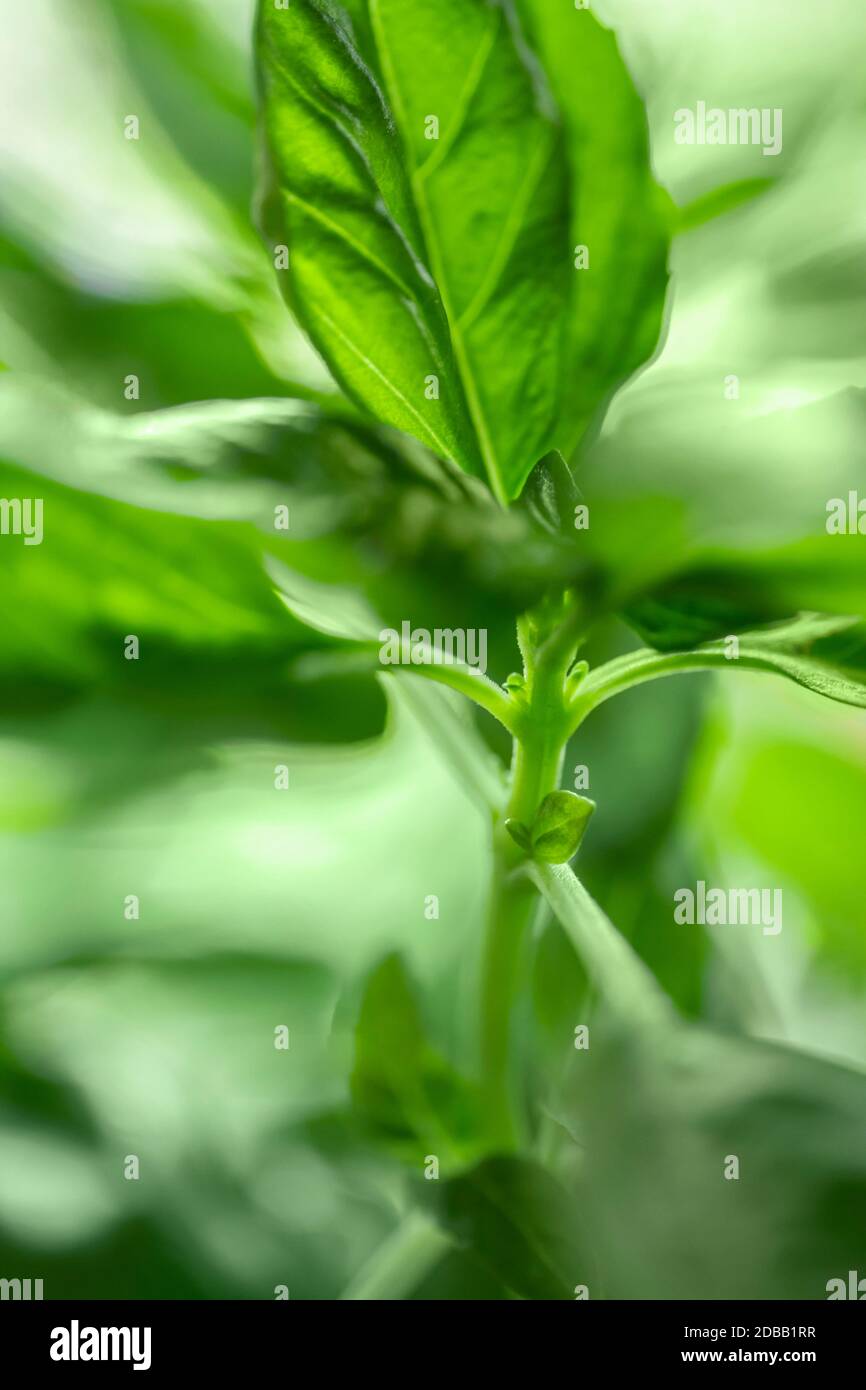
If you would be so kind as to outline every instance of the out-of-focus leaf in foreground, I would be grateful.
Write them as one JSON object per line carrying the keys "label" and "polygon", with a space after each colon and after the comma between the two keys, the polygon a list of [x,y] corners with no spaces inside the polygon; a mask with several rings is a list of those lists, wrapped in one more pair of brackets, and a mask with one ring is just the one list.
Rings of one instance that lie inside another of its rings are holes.
{"label": "out-of-focus leaf in foreground", "polygon": [[[290,615],[274,594],[263,565],[264,534],[254,526],[286,501],[278,463],[291,448],[298,479],[297,514],[321,515],[322,502],[303,488],[318,447],[300,423],[291,429],[291,403],[251,419],[242,405],[227,414],[214,406],[218,425],[204,426],[195,408],[126,418],[75,403],[64,395],[8,373],[0,381],[4,408],[0,428],[0,456],[21,466],[0,466],[4,496],[40,498],[43,508],[43,537],[39,546],[4,545],[4,594],[7,615],[0,666],[17,677],[4,685],[4,705],[23,709],[72,698],[96,681],[106,696],[165,721],[197,726],[200,740],[228,732],[290,733],[296,737],[370,736],[382,730],[383,701],[372,680],[355,675],[291,687],[287,670],[293,657],[324,642]],[[134,663],[124,660],[125,641],[136,636],[142,659]],[[269,546],[281,554],[281,533],[271,530]],[[336,695],[352,719],[336,719]],[[327,457],[340,456],[336,432]]]}
{"label": "out-of-focus leaf in foreground", "polygon": [[499,1155],[486,1160],[471,1171],[449,1180],[425,1184],[424,1197],[444,1226],[452,1233],[458,1243],[500,1278],[516,1294],[525,1299],[561,1300],[574,1298],[576,1286],[592,1284],[587,1275],[589,1266],[580,1241],[580,1214],[568,1193],[542,1166],[531,1160]]}
{"label": "out-of-focus leaf in foreground", "polygon": [[[0,456],[65,484],[153,510],[216,522],[253,522],[261,534],[237,526],[232,532],[251,552],[274,553],[314,579],[360,588],[382,619],[398,626],[404,618],[432,627],[498,627],[510,648],[512,616],[556,583],[564,584],[583,572],[583,558],[565,536],[548,534],[525,509],[503,512],[479,484],[408,440],[306,402],[277,398],[204,402],[126,417],[83,404],[39,380],[10,372],[0,382]],[[216,528],[198,528],[206,560],[206,539]],[[153,528],[155,521],[144,514],[140,525]]]}
{"label": "out-of-focus leaf in foreground", "polygon": [[[636,603],[649,592],[659,601],[654,613],[655,641],[664,646],[676,645],[685,621],[698,639],[725,635],[751,620],[751,625],[804,610],[866,615],[866,534],[848,526],[837,532],[830,528],[833,501],[847,504],[851,493],[866,498],[866,393],[851,388],[808,403],[757,412],[744,400],[724,399],[724,379],[696,383],[633,392],[609,429],[583,459],[577,478],[591,512],[584,549],[599,561],[606,574],[612,604]],[[637,627],[642,627],[641,608],[636,608]]]}
{"label": "out-of-focus leaf in foreground", "polygon": [[606,1041],[574,1064],[574,1097],[569,1119],[585,1157],[575,1191],[600,1268],[600,1293],[609,1298],[749,1299],[754,1298],[825,1299],[827,1281],[862,1266],[866,1255],[866,1143],[862,1119],[866,1096],[866,1075],[786,1048],[694,1029],[679,1028]]}
{"label": "out-of-focus leaf in foreground", "polygon": [[355,1058],[351,1084],[355,1110],[374,1138],[410,1160],[423,1161],[432,1152],[450,1164],[471,1151],[479,1142],[478,1112],[479,1099],[470,1083],[460,1076],[428,1042],[415,994],[400,958],[394,954],[381,963],[368,981],[357,1025]]}

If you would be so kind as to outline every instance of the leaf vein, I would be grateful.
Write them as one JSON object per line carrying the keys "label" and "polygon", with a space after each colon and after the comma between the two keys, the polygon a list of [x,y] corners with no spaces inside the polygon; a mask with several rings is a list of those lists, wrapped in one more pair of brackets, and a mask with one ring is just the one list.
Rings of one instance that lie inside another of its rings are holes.
{"label": "leaf vein", "polygon": [[471,301],[458,320],[459,329],[466,333],[488,305],[519,236],[524,216],[553,146],[555,135],[549,127],[542,136],[530,161],[520,190],[513,202],[498,245],[489,263],[487,272]]}
{"label": "leaf vein", "polygon": [[435,444],[444,458],[451,458],[451,452],[445,442],[412,403],[377,365],[350,339],[330,316],[319,307],[315,312],[341,342],[363,363],[404,406],[419,423],[423,431]]}
{"label": "leaf vein", "polygon": [[446,137],[438,142],[424,163],[416,167],[416,178],[427,179],[443,161],[456,142],[465,124],[472,102],[477,91],[498,35],[501,12],[495,10],[493,19],[483,35],[473,60],[464,86],[458,98]]}
{"label": "leaf vein", "polygon": [[[502,506],[507,506],[508,500],[500,466],[463,338],[453,309],[443,259],[424,190],[424,181],[419,179],[416,170],[412,182],[419,215],[434,276],[450,326],[453,351],[464,388],[468,407],[491,490]],[[404,132],[407,124],[392,56],[388,47],[377,0],[370,0],[370,13],[385,82]]]}
{"label": "leaf vein", "polygon": [[365,260],[385,278],[395,285],[398,290],[409,299],[420,304],[418,297],[404,281],[340,223],[334,220],[300,195],[286,189],[283,196],[300,207],[312,218],[326,227],[353,249],[360,258]]}

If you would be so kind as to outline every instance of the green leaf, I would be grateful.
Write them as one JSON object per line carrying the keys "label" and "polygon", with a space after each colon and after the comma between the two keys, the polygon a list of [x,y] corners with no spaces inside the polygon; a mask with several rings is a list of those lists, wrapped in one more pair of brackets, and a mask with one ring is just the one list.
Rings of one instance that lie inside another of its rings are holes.
{"label": "green leaf", "polygon": [[448,1164],[457,1164],[478,1149],[477,1119],[478,1104],[473,1087],[428,1044],[418,1004],[400,957],[392,953],[370,976],[363,999],[356,1031],[355,1058],[351,1081],[353,1102],[361,1120],[378,1140],[409,1161],[420,1162],[431,1152]]}
{"label": "green leaf", "polygon": [[791,622],[697,646],[687,651],[660,652],[645,650],[630,653],[592,671],[580,688],[574,707],[584,713],[623,690],[661,676],[699,670],[758,670],[779,674],[824,697],[855,706],[866,707],[866,622],[853,618],[805,614]]}
{"label": "green leaf", "polygon": [[249,195],[249,140],[255,116],[249,88],[249,76],[244,47],[227,32],[206,5],[176,6],[163,0],[133,0],[113,9],[112,18],[124,40],[125,58],[150,105],[188,162],[209,185],[231,201],[242,225],[248,221]]}
{"label": "green leaf", "polygon": [[570,251],[585,245],[589,254],[589,268],[575,271],[575,305],[569,316],[564,404],[554,443],[568,456],[604,398],[652,356],[660,337],[668,278],[667,254],[676,214],[669,196],[656,184],[650,168],[648,128],[644,103],[627,70],[613,32],[603,27],[589,10],[547,0],[518,0],[519,9],[562,115],[572,191],[569,230]]}
{"label": "green leaf", "polygon": [[454,1239],[501,1279],[516,1294],[525,1299],[561,1300],[574,1298],[576,1285],[591,1284],[576,1215],[578,1209],[570,1196],[548,1172],[534,1161],[507,1156],[494,1156],[468,1172],[450,1180],[424,1184],[422,1196]]}
{"label": "green leaf", "polygon": [[[840,720],[836,711],[820,712],[790,704],[783,712],[771,699],[750,697],[745,701],[724,702],[738,710],[735,738],[724,715],[706,740],[703,763],[695,772],[695,785],[702,789],[692,817],[693,833],[711,847],[716,863],[737,875],[745,854],[766,868],[767,881],[781,883],[795,891],[810,915],[801,950],[808,959],[809,980],[805,988],[823,1001],[829,976],[834,984],[832,1038],[821,1032],[823,1045],[839,1053],[846,1045],[847,1013],[853,1045],[846,1056],[861,1056],[866,1023],[861,994],[866,983],[866,936],[861,905],[866,901],[866,859],[862,852],[862,827],[866,822],[866,761],[858,746],[858,719]],[[803,1006],[803,985],[796,975],[788,986],[797,1021],[786,1025],[786,1039],[807,1042],[823,1013]]]}
{"label": "green leaf", "polygon": [[661,651],[672,651],[712,641],[728,634],[748,631],[780,618],[779,601],[757,588],[751,578],[733,575],[722,568],[718,570],[700,568],[677,578],[629,605],[623,612],[624,621],[649,645]]}
{"label": "green leaf", "polygon": [[[834,498],[849,512],[849,497],[866,498],[866,391],[851,388],[807,403],[758,412],[747,399],[725,400],[723,379],[668,377],[668,384],[623,394],[615,421],[583,458],[577,478],[590,512],[590,527],[580,535],[584,554],[598,561],[611,607],[629,607],[651,595],[659,607],[649,615],[661,646],[682,640],[683,624],[690,637],[715,637],[802,610],[866,615],[866,535],[850,524],[841,535],[828,528]],[[645,617],[639,606],[630,609],[640,629]]]}
{"label": "green leaf", "polygon": [[569,468],[559,450],[552,450],[539,461],[528,477],[518,504],[539,526],[553,535],[567,537],[573,541],[574,533],[575,508],[580,497]]}
{"label": "green leaf", "polygon": [[805,615],[798,621],[762,632],[748,633],[740,640],[737,660],[753,669],[761,669],[784,675],[798,684],[830,699],[866,708],[866,622],[818,615]]}
{"label": "green leaf", "polygon": [[530,831],[524,823],[512,818],[507,818],[504,823],[507,832],[518,846],[528,852],[531,850],[531,840]]}
{"label": "green leaf", "polygon": [[[126,417],[78,403],[47,384],[9,374],[0,378],[0,454],[34,471],[0,465],[0,492],[7,497],[41,497],[44,508],[44,537],[40,546],[4,545],[4,591],[8,606],[0,669],[15,672],[16,680],[4,682],[4,705],[24,707],[38,687],[97,687],[123,704],[148,705],[152,714],[208,728],[210,738],[232,718],[235,730],[256,725],[304,740],[369,737],[381,732],[385,702],[370,677],[319,681],[314,689],[288,686],[289,659],[326,641],[289,617],[262,566],[265,546],[286,554],[287,543],[273,527],[275,504],[289,501],[293,525],[317,529],[348,511],[324,504],[342,471],[361,472],[373,455],[335,420],[318,426],[319,412],[290,401],[218,402]],[[142,657],[133,682],[122,655],[127,634],[139,637]],[[333,713],[339,705],[351,717],[347,728]]]}
{"label": "green leaf", "polygon": [[[476,0],[444,0],[423,8],[392,0],[313,1],[284,10],[260,4],[257,47],[268,160],[261,205],[267,238],[290,247],[290,269],[282,278],[292,306],[346,392],[383,420],[413,434],[429,447],[486,479],[501,501],[517,495],[532,464],[551,446],[559,410],[574,271],[569,247],[568,176],[556,114],[527,67],[505,6]],[[438,377],[438,399],[426,388]]]}
{"label": "green leaf", "polygon": [[678,210],[677,231],[682,233],[696,229],[711,221],[751,202],[772,187],[776,181],[771,177],[753,177],[739,180],[714,189]]}
{"label": "green leaf", "polygon": [[294,618],[305,625],[327,636],[359,642],[375,639],[380,626],[374,612],[356,590],[330,583],[318,582],[274,559],[266,561],[266,568],[278,594]]}
{"label": "green leaf", "polygon": [[[324,388],[324,369],[297,328],[289,323],[287,335],[280,338],[280,367],[270,371],[251,341],[242,304],[237,314],[226,314],[224,305],[211,305],[193,296],[125,300],[67,282],[62,273],[0,236],[0,297],[8,321],[3,356],[12,371],[39,371],[89,400],[116,409],[124,376],[134,373],[139,379],[142,399],[150,409],[223,396],[260,397],[286,390],[281,375],[305,374],[305,364],[310,364],[314,381]],[[269,279],[237,289],[239,300],[248,292],[250,301],[247,312],[265,343],[273,342],[279,332],[273,321],[285,320],[285,309]],[[124,342],[124,372],[117,376],[116,343]],[[130,414],[138,405],[122,402]],[[251,235],[249,252],[258,249]]]}
{"label": "green leaf", "polygon": [[87,405],[43,380],[11,372],[0,380],[0,456],[69,485],[145,508],[205,519],[251,521],[260,529],[259,548],[275,550],[310,578],[360,590],[385,621],[398,626],[405,616],[426,627],[501,627],[511,645],[512,616],[540,597],[550,585],[562,587],[583,570],[583,559],[565,538],[547,534],[522,508],[504,512],[481,485],[407,439],[305,401],[276,398],[207,401],[126,416]]}
{"label": "green leaf", "polygon": [[531,829],[532,852],[535,858],[551,863],[564,863],[573,857],[580,844],[595,806],[594,802],[573,792],[559,790],[548,794],[540,804]]}
{"label": "green leaf", "polygon": [[[250,521],[277,536],[313,537],[357,517],[357,479],[363,478],[373,500],[389,466],[387,445],[381,437],[303,401],[280,398],[204,401],[126,416],[86,404],[47,381],[13,372],[0,380],[0,453],[11,461],[64,484],[151,510],[210,520]],[[275,531],[275,508],[288,508],[288,530]]]}
{"label": "green leaf", "polygon": [[4,596],[7,606],[7,624],[0,661],[69,675],[75,671],[118,676],[117,656],[127,633],[137,634],[143,644],[176,643],[202,654],[246,650],[248,660],[270,642],[270,660],[275,652],[285,656],[298,645],[298,633],[275,598],[261,565],[260,542],[253,529],[238,523],[167,515],[92,496],[41,478],[35,490],[32,477],[20,470],[0,466],[0,488],[5,497],[29,497],[36,491],[44,505],[44,538],[39,546],[4,543]]}
{"label": "green leaf", "polygon": [[[562,1118],[579,1137],[582,1161],[572,1198],[586,1214],[587,1231],[598,1259],[603,1296],[616,1299],[825,1299],[828,1280],[864,1266],[866,1251],[866,1134],[862,1120],[866,1098],[864,1074],[790,1049],[694,1028],[681,1027],[606,1040],[596,1033],[591,1050],[572,1059],[572,1093]],[[725,1178],[732,1157],[738,1160],[740,1176]]]}

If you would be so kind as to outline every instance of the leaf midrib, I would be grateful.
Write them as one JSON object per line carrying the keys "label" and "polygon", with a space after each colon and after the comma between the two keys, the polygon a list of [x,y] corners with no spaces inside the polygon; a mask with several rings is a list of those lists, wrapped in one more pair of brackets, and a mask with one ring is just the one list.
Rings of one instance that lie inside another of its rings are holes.
{"label": "leaf midrib", "polygon": [[[413,168],[411,184],[433,274],[450,327],[452,346],[466,397],[469,412],[491,490],[499,503],[507,508],[509,500],[491,435],[448,286],[441,250],[435,232],[425,189],[425,178],[422,166]],[[403,132],[407,130],[407,119],[400,92],[380,13],[379,0],[368,0],[372,30],[386,87]],[[494,26],[498,28],[500,11],[492,11]]]}
{"label": "leaf midrib", "polygon": [[[296,192],[284,189],[283,196],[304,210],[306,214],[318,220],[335,235],[340,237],[356,254],[396,287],[409,301],[421,307],[419,296],[341,224],[323,213]],[[425,418],[391,379],[323,310],[318,309],[319,316],[343,343],[382,383],[416,420],[427,438],[431,440],[444,458],[451,458],[453,453],[432,424]],[[357,153],[353,140],[334,115],[299,84],[284,62],[278,50],[273,50],[273,59],[275,68],[301,101],[317,114]]]}

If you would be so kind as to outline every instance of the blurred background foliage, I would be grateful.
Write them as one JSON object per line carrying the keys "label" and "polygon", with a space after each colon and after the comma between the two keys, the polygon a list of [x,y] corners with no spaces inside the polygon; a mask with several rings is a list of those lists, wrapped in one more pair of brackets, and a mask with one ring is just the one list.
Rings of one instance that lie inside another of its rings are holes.
{"label": "blurred background foliage", "polygon": [[[407,1205],[407,1183],[394,1157],[374,1146],[350,1098],[356,1024],[367,977],[397,952],[442,1068],[475,1068],[474,1004],[489,848],[483,788],[505,751],[492,732],[437,696],[435,724],[416,681],[385,689],[364,669],[339,670],[340,644],[297,624],[272,591],[257,524],[280,495],[281,458],[265,437],[240,440],[253,462],[239,480],[214,443],[208,478],[191,479],[187,514],[165,504],[165,479],[185,476],[182,449],[162,448],[137,416],[201,400],[293,396],[297,458],[310,446],[305,422],[332,403],[334,383],[288,317],[248,215],[255,177],[249,0],[4,0],[0,140],[0,495],[43,495],[47,535],[42,547],[1,546],[3,622],[0,644],[0,1275],[45,1278],[47,1297],[271,1297],[277,1284],[301,1298],[335,1297]],[[585,882],[689,1018],[866,1068],[866,858],[866,718],[773,679],[744,674],[723,681],[706,675],[644,687],[598,710],[569,751],[567,771],[586,764],[598,810],[580,859]],[[713,434],[705,383],[738,372],[759,415],[865,385],[862,229],[852,218],[851,191],[863,169],[863,25],[859,2],[690,5],[613,0],[596,8],[617,30],[648,108],[656,175],[680,205],[738,178],[773,175],[763,199],[676,240],[669,331],[661,357],[619,397],[612,412],[668,452],[672,396]],[[359,581],[382,615],[490,628],[492,675],[502,681],[513,666],[513,608],[560,556],[528,549],[518,581],[496,560],[515,540],[475,497],[477,544],[468,571],[446,507],[417,542],[430,561],[420,582],[401,566],[401,487],[388,497],[392,531],[347,549],[327,534],[332,509],[355,504],[349,481],[365,457],[365,425],[342,405],[332,492],[306,496],[306,540],[267,545],[316,580]],[[567,1060],[587,983],[560,927],[541,920],[520,1020],[528,1090],[544,1100]],[[615,1195],[621,1146],[646,1146],[648,1188],[632,1196],[647,1212],[658,1203],[654,1164],[672,1180],[677,1133],[641,1091],[643,1060],[607,1080],[615,1094],[645,1099],[618,1114],[619,1133],[597,1128],[600,1189]],[[773,162],[748,149],[674,147],[670,112],[697,100],[785,107],[785,151]],[[778,938],[745,928],[689,929],[672,923],[672,891],[695,880],[784,886],[786,927]],[[610,1289],[642,1297],[654,1287],[680,1292],[682,1232],[647,1249],[628,1235],[633,1214],[599,1203],[595,1235],[610,1248]],[[416,1292],[438,1298],[506,1297],[496,1272],[455,1251]],[[634,637],[613,623],[593,638],[592,662],[628,649]],[[420,462],[401,460],[416,520]],[[139,472],[134,496],[114,476],[127,456]],[[121,659],[125,634],[141,635],[141,661]],[[125,1155],[140,1156],[141,1181],[123,1181]],[[121,138],[129,112],[142,122],[138,143]],[[273,1028],[290,1028],[290,1051],[274,1050]],[[274,790],[274,768],[290,767],[289,791]],[[125,921],[122,903],[135,893],[141,920]],[[140,400],[123,398],[128,374],[140,377]],[[424,918],[426,895],[439,895],[439,920]]]}

